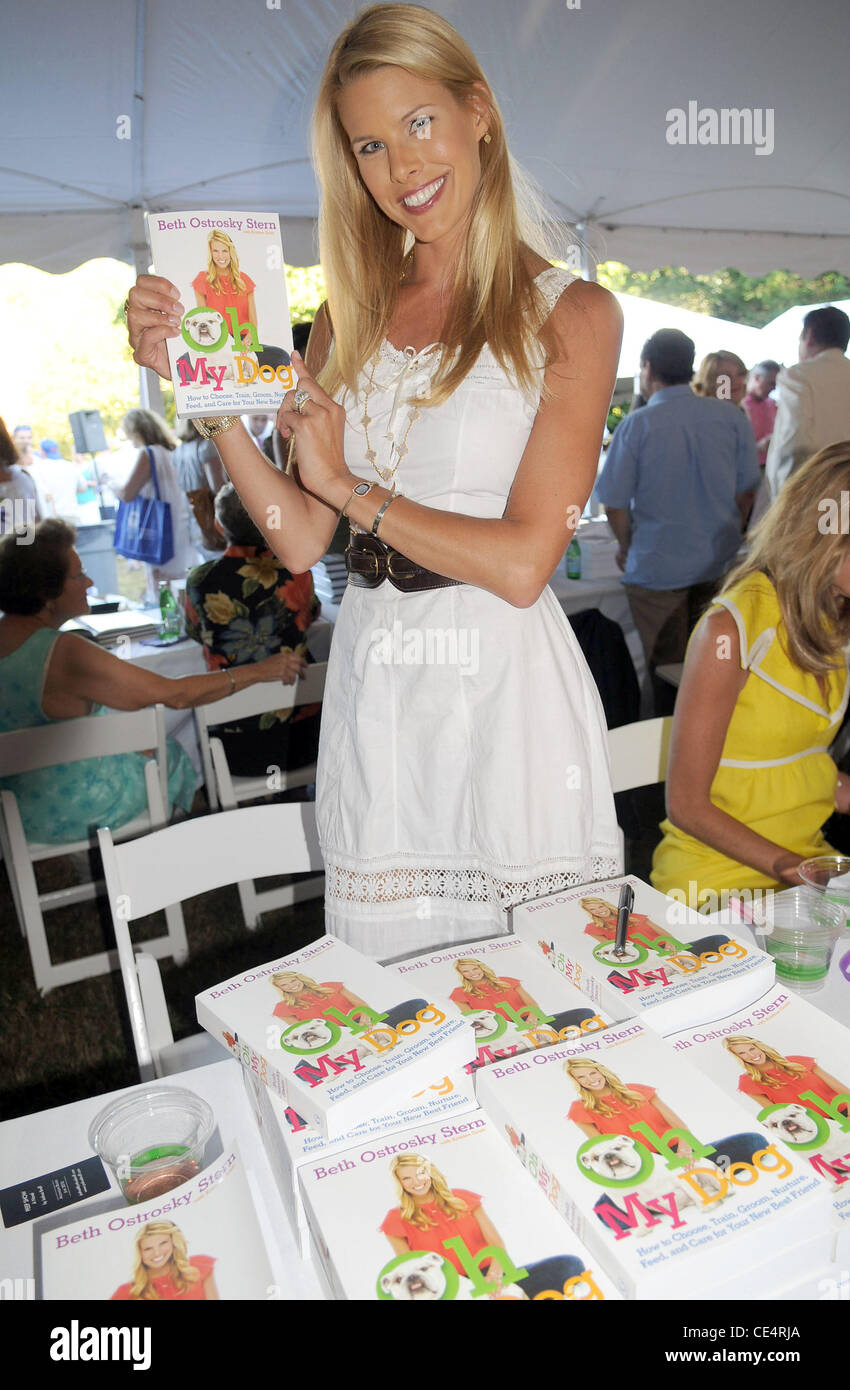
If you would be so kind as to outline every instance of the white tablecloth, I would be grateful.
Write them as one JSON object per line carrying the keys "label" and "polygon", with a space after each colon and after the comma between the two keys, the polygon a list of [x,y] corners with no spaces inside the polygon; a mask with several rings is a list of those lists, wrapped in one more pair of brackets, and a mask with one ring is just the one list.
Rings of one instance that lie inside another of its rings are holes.
{"label": "white tablecloth", "polygon": [[[182,1086],[205,1099],[213,1109],[223,1147],[237,1140],[258,1209],[272,1269],[283,1300],[321,1299],[323,1295],[313,1265],[300,1257],[252,1114],[238,1062],[227,1058],[223,1048],[221,1062],[169,1077],[161,1084]],[[87,1129],[95,1116],[119,1091],[0,1123],[0,1187],[5,1188],[77,1162],[92,1155]],[[33,1226],[39,1222],[26,1221],[10,1229],[0,1228],[0,1278],[29,1279],[34,1273]],[[83,1218],[88,1203],[84,1201],[64,1208],[68,1225]],[[108,1194],[100,1193],[88,1202],[102,1202]],[[113,1177],[113,1192],[120,1191]],[[56,1214],[46,1219],[55,1222]]]}

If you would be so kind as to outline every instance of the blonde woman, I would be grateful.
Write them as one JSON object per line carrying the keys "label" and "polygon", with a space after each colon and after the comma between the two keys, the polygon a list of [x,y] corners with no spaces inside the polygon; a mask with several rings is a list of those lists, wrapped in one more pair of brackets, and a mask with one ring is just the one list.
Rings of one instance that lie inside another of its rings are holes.
{"label": "blonde woman", "polygon": [[219,1299],[213,1272],[215,1258],[205,1255],[188,1256],[186,1240],[179,1228],[169,1220],[148,1222],[137,1234],[135,1244],[135,1262],[132,1281],[120,1286],[109,1301],[203,1301]]}
{"label": "blonde woman", "polygon": [[540,1014],[544,1012],[516,977],[499,977],[490,965],[474,957],[457,959],[453,965],[462,983],[450,993],[451,1000],[464,1012],[482,1009],[491,1010],[512,1021],[502,1006],[506,1005],[516,1013],[531,1009]]}
{"label": "blonde woman", "polygon": [[[849,1088],[820,1067],[812,1056],[785,1055],[764,1041],[742,1034],[737,1034],[723,1038],[723,1046],[741,1065],[743,1072],[738,1081],[738,1090],[756,1098],[760,1103],[771,1104],[782,1102],[789,1104],[801,1103],[802,1092],[810,1092],[830,1104],[839,1096],[847,1096]],[[848,1108],[846,1100],[839,1107],[846,1115]]]}
{"label": "blonde woman", "polygon": [[[499,105],[472,51],[443,17],[417,5],[386,4],[364,10],[335,42],[322,79],[314,119],[315,162],[322,190],[320,244],[328,297],[311,331],[307,364],[294,357],[300,390],[285,397],[277,428],[297,441],[298,477],[283,476],[261,460],[238,419],[215,425],[221,459],[269,544],[292,572],[303,572],[323,555],[343,512],[356,532],[348,553],[349,583],[337,621],[324,699],[316,810],[327,876],[326,928],[370,955],[385,958],[506,930],[505,910],[516,901],[616,872],[620,856],[599,695],[560,606],[547,586],[590,494],[618,360],[623,320],[613,295],[550,265],[515,184]],[[140,277],[129,296],[129,328],[136,361],[167,374],[166,342],[181,312],[173,285],[157,277]]]}
{"label": "blonde woman", "polygon": [[[234,242],[226,232],[213,230],[208,235],[208,264],[206,270],[199,273],[192,282],[196,307],[207,307],[221,313],[229,332],[233,336],[231,318],[225,311],[230,308],[235,309],[237,324],[250,326],[257,336],[257,315],[255,301],[255,281],[245,272],[240,270],[238,254]],[[240,336],[250,344],[251,334],[247,326]]]}
{"label": "blonde woman", "polygon": [[[600,1062],[573,1058],[564,1063],[564,1070],[577,1089],[579,1097],[570,1107],[567,1118],[577,1125],[588,1138],[611,1134],[630,1134],[632,1126],[641,1120],[660,1137],[672,1128],[687,1128],[683,1121],[661,1101],[653,1087],[638,1083],[624,1083],[616,1073]],[[684,1141],[677,1139],[671,1142],[677,1153],[690,1153],[690,1148]],[[636,1137],[643,1143],[651,1143],[639,1131]]]}
{"label": "blonde woman", "polygon": [[692,381],[692,388],[697,395],[731,401],[734,405],[742,407],[747,388],[748,370],[745,364],[737,354],[727,350],[706,354],[701,363]]}
{"label": "blonde woman", "polygon": [[675,711],[667,785],[667,818],[662,824],[663,839],[653,859],[652,883],[660,890],[776,889],[799,883],[798,866],[806,858],[831,852],[821,828],[834,811],[850,811],[850,781],[838,772],[828,750],[841,724],[848,698],[847,642],[850,637],[850,543],[839,523],[841,502],[850,487],[850,443],[844,442],[817,453],[791,479],[755,531],[749,556],[732,574],[691,638]]}
{"label": "blonde woman", "polygon": [[[146,565],[148,602],[157,603],[159,581],[185,578],[188,570],[200,562],[202,556],[190,537],[188,500],[179,483],[172,457],[178,441],[163,418],[148,410],[139,408],[128,411],[121,423],[123,433],[139,450],[132,470],[124,485],[106,474],[102,479],[120,502],[128,502],[140,495],[149,500],[157,495],[170,506],[174,551],[172,557],[158,566]],[[152,469],[156,471],[156,488],[153,480]]]}
{"label": "blonde woman", "polygon": [[[355,1020],[370,1023],[371,1016],[364,1001],[345,987],[341,981],[318,982],[306,974],[288,971],[275,973],[270,980],[281,996],[273,1011],[274,1015],[288,1022],[307,1020],[322,1016],[327,1009],[334,1008],[346,1015],[354,1013]],[[367,1010],[365,1014],[357,1014],[358,1009]]]}
{"label": "blonde woman", "polygon": [[[466,1274],[457,1252],[443,1243],[450,1238],[462,1239],[472,1259],[487,1246],[506,1247],[503,1239],[483,1209],[481,1195],[465,1189],[451,1189],[441,1171],[425,1155],[411,1151],[395,1156],[390,1162],[390,1173],[394,1181],[398,1205],[389,1212],[380,1227],[396,1255],[414,1251],[434,1251],[453,1264],[460,1275]],[[502,1286],[503,1272],[498,1262],[492,1258],[482,1263],[481,1268],[487,1282],[494,1284],[494,1297]]]}

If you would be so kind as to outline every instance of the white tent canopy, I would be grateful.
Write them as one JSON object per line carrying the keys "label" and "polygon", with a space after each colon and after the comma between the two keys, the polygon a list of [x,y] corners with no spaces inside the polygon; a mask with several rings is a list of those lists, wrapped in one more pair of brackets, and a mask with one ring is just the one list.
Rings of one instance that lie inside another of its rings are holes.
{"label": "white tent canopy", "polygon": [[[447,0],[434,6],[458,26],[478,55],[502,107],[513,152],[543,189],[554,211],[577,227],[595,257],[621,260],[638,270],[674,262],[700,273],[731,264],[752,275],[783,267],[807,276],[850,267],[850,148],[846,77],[850,13],[844,0],[776,0],[766,7],[725,0],[683,7],[679,0],[522,0]],[[286,257],[296,265],[315,262],[316,189],[309,157],[308,118],[332,38],[361,6],[339,0],[267,0],[235,7],[198,0],[49,0],[48,6],[10,6],[4,17],[2,102],[4,149],[0,162],[0,262],[23,261],[59,273],[97,255],[143,262],[142,210],[167,211],[195,207],[278,211],[283,218]],[[669,143],[677,128],[676,110],[683,112],[682,138],[704,143]]]}

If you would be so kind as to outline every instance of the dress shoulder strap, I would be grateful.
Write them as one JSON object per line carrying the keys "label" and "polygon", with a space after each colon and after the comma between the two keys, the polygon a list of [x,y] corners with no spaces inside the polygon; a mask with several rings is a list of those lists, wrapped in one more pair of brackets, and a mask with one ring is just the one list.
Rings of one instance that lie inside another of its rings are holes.
{"label": "dress shoulder strap", "polygon": [[535,277],[534,282],[542,296],[546,307],[545,318],[550,314],[561,295],[568,286],[573,283],[576,277],[567,269],[555,266],[548,266]]}

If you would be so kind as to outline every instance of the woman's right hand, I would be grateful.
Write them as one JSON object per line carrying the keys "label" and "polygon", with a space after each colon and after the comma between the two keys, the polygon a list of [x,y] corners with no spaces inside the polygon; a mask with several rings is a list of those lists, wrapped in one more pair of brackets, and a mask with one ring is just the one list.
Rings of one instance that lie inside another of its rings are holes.
{"label": "woman's right hand", "polygon": [[773,865],[773,872],[777,879],[794,886],[802,885],[803,881],[798,872],[798,867],[803,861],[803,856],[790,851],[785,851],[776,858]]}
{"label": "woman's right hand", "polygon": [[141,274],[131,289],[128,298],[127,320],[129,341],[133,349],[133,359],[138,365],[150,368],[166,380],[170,380],[170,369],[165,339],[177,335],[184,310],[177,287],[163,277]]}
{"label": "woman's right hand", "polygon": [[263,671],[262,681],[279,681],[285,684],[293,684],[299,676],[303,676],[307,669],[307,661],[301,653],[290,650],[277,653],[258,664]]}

